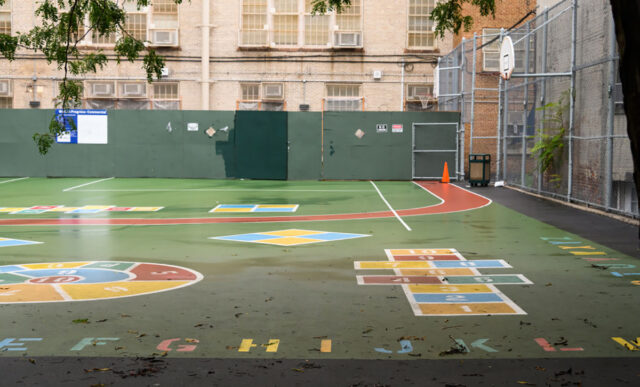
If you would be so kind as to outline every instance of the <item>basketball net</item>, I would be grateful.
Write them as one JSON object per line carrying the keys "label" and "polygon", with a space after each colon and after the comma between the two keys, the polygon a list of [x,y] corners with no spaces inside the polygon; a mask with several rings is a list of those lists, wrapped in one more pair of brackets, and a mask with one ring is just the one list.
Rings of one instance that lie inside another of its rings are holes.
{"label": "basketball net", "polygon": [[418,97],[422,105],[423,110],[424,109],[428,109],[431,108],[433,104],[433,100],[430,96],[424,95],[418,95]]}

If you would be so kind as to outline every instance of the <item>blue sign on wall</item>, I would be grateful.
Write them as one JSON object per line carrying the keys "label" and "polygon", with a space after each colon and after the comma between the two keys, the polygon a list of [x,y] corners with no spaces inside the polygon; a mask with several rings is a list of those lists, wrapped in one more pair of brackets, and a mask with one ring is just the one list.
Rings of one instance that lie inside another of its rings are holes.
{"label": "blue sign on wall", "polygon": [[[106,121],[107,111],[105,110],[73,109],[62,110],[64,109],[55,109],[56,120],[60,123],[64,125],[66,132],[56,137],[56,143],[76,144],[79,143],[78,138],[78,131],[88,130],[91,136],[94,136],[93,131],[94,128],[83,128],[84,124],[95,123],[95,121],[90,121],[85,118],[94,116],[104,116]],[[87,141],[80,141],[80,143],[96,143],[91,140]],[[104,130],[106,131],[106,122],[105,120]],[[97,143],[103,143],[101,141]]]}

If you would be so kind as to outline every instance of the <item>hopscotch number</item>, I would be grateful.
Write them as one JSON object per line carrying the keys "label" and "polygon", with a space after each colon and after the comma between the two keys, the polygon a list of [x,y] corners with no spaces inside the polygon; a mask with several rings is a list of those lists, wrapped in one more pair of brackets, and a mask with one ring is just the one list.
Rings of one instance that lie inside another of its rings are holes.
{"label": "hopscotch number", "polygon": [[125,292],[130,291],[126,288],[122,287],[117,287],[117,286],[115,287],[105,287],[104,289],[107,291],[118,293],[121,292]]}

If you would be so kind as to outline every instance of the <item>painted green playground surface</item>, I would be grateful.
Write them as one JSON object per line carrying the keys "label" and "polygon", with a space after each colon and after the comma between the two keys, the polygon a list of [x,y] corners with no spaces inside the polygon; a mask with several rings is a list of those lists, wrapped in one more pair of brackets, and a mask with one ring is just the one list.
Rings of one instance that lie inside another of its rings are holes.
{"label": "painted green playground surface", "polygon": [[[219,217],[291,216],[378,212],[439,205],[442,200],[413,182],[321,182],[153,179],[84,179],[4,178],[0,182],[0,357],[25,356],[156,356],[216,358],[366,359],[465,358],[492,359],[557,357],[636,357],[639,352],[637,317],[640,304],[637,259],[535,220],[496,203],[462,212],[400,217],[407,227],[395,216],[373,219],[171,225],[2,225],[6,219],[200,218]],[[163,207],[156,211],[101,211],[94,213],[45,212],[28,214],[2,212],[2,208],[31,208],[48,206],[82,208],[86,206]],[[262,235],[285,230],[313,231],[327,240],[303,244],[287,239],[284,245],[254,242]],[[299,205],[292,213],[209,213],[215,206],[222,205]],[[481,303],[489,309],[510,302],[507,314],[466,315],[445,310],[471,310]],[[136,280],[130,273],[137,268],[149,269],[139,276],[150,279],[135,296],[124,282]],[[77,283],[94,274],[81,265],[115,276],[106,282]],[[358,277],[390,276],[383,285],[358,284]],[[428,274],[414,270],[470,270],[478,270],[473,274],[451,271]],[[244,240],[211,239],[247,234]],[[428,283],[411,283],[419,278],[437,278]],[[424,315],[415,315],[421,304],[427,305]],[[11,240],[40,242],[35,244],[12,244]],[[412,258],[431,255],[433,262]],[[349,239],[339,239],[336,233],[350,234]],[[389,257],[398,257],[395,267]]]}

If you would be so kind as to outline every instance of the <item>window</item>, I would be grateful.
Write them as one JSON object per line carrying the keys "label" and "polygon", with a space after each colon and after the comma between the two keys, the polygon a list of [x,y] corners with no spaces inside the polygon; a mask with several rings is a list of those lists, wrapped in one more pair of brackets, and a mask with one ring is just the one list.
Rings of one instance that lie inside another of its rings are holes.
{"label": "window", "polygon": [[86,108],[99,109],[152,110],[180,110],[179,85],[177,82],[154,82],[151,86],[145,81],[111,81],[93,80],[84,82],[85,97],[83,103]]}
{"label": "window", "polygon": [[500,59],[500,29],[491,28],[483,29],[482,41],[483,47],[483,71],[499,71]]}
{"label": "window", "polygon": [[245,47],[259,46],[286,47],[341,47],[350,48],[362,46],[362,0],[351,0],[351,5],[343,9],[341,14],[330,13],[323,15],[313,15],[312,10],[312,0],[243,0],[241,12],[241,29],[239,39],[239,45]]}
{"label": "window", "polygon": [[267,22],[267,0],[244,0],[242,3],[242,23],[240,40],[244,46],[263,46],[268,44],[267,41],[268,31],[266,30]]}
{"label": "window", "polygon": [[304,32],[304,44],[308,46],[326,46],[330,44],[330,37],[329,33],[330,29],[331,15],[312,15],[312,0],[305,0],[305,7]]}
{"label": "window", "polygon": [[128,13],[127,16],[124,28],[126,32],[136,39],[142,41],[147,41],[147,13]]}
{"label": "window", "polygon": [[405,111],[416,111],[433,110],[436,104],[436,100],[433,97],[433,84],[408,84],[407,89]]}
{"label": "window", "polygon": [[361,85],[355,84],[327,84],[326,87],[325,111],[359,111],[364,109],[364,101],[360,95]]}
{"label": "window", "polygon": [[[489,43],[488,45],[483,47],[483,71],[500,71],[500,53],[501,43],[499,38],[500,34],[500,29],[496,28],[483,29],[483,37],[482,41],[483,45]],[[533,72],[535,65],[535,40],[532,35],[526,35],[526,32],[520,33],[515,32],[510,35],[515,44],[514,45],[515,72],[525,73],[524,64],[527,53],[527,42],[529,45],[529,57],[530,67],[529,72]]]}
{"label": "window", "polygon": [[273,43],[278,46],[287,45],[285,46],[298,45],[298,0],[274,0],[273,29]]}
{"label": "window", "polygon": [[0,109],[9,109],[13,107],[12,84],[11,80],[0,80]]}
{"label": "window", "polygon": [[10,35],[12,31],[11,20],[11,0],[7,0],[4,5],[0,6],[0,34],[5,34]]}
{"label": "window", "polygon": [[433,31],[434,22],[430,19],[430,15],[435,5],[435,0],[409,0],[408,25],[408,48],[415,49],[431,49],[435,47],[435,35]]}
{"label": "window", "polygon": [[152,110],[180,110],[180,103],[179,84],[176,82],[154,82],[153,87]]}
{"label": "window", "polygon": [[240,94],[241,98],[237,103],[237,110],[257,110],[280,111],[284,111],[286,107],[284,99],[284,84],[280,82],[267,82],[263,83],[240,83]]}
{"label": "window", "polygon": [[[139,40],[147,43],[152,46],[163,47],[174,47],[178,46],[178,29],[179,25],[178,18],[178,5],[172,0],[154,0],[150,6],[138,8],[135,0],[128,0],[122,4],[123,9],[127,11],[127,17],[123,27],[126,33]],[[114,45],[121,36],[121,32],[116,32],[100,36],[95,30],[82,41],[86,44],[93,45]],[[87,26],[79,27],[78,36],[83,36]]]}

